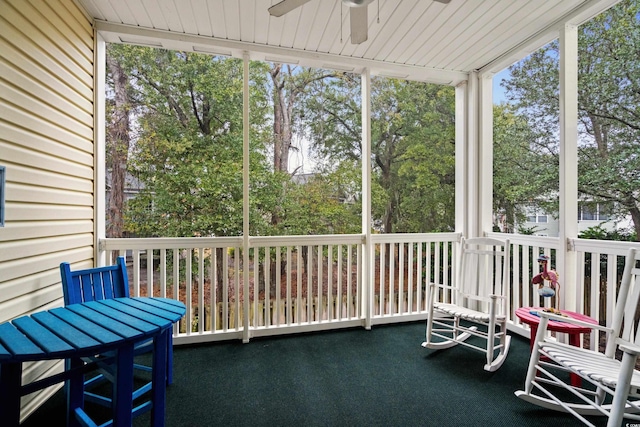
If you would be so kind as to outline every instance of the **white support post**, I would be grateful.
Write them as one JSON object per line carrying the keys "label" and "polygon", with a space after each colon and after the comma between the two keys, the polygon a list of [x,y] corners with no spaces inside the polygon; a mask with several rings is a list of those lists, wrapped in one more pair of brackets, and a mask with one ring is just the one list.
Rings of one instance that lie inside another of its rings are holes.
{"label": "white support post", "polygon": [[468,166],[467,147],[467,82],[462,82],[455,87],[455,230],[464,236],[468,236],[467,223],[467,202],[468,198],[467,177]]}
{"label": "white support post", "polygon": [[480,100],[478,100],[479,134],[479,190],[478,188],[479,200],[478,222],[480,237],[489,232],[493,231],[493,96],[492,92],[493,82],[493,76],[489,74],[480,76],[479,83]]}
{"label": "white support post", "polygon": [[[250,231],[249,226],[249,190],[250,178],[249,171],[250,167],[249,160],[250,155],[249,144],[250,128],[249,105],[249,53],[244,51],[243,56],[243,249],[243,287],[244,291],[243,310],[243,328],[242,337],[243,343],[248,343],[250,338],[249,317],[250,308],[249,291],[249,252],[250,246],[249,235]],[[211,307],[211,313],[214,313],[214,307]],[[256,277],[255,284],[259,283]]]}
{"label": "white support post", "polygon": [[372,310],[374,298],[373,286],[373,274],[372,270],[374,263],[373,257],[375,252],[371,241],[371,187],[370,183],[371,179],[371,77],[369,69],[365,69],[362,73],[361,78],[361,93],[362,135],[362,233],[364,237],[363,254],[362,258],[363,266],[362,281],[363,299],[365,310],[365,329],[371,329],[372,315]]}
{"label": "white support post", "polygon": [[577,160],[578,88],[578,74],[577,70],[578,52],[578,37],[577,26],[568,24],[560,31],[560,117],[559,206],[559,233],[560,247],[558,252],[556,269],[560,272],[561,300],[564,309],[575,311],[577,304],[577,261],[576,252],[572,250],[570,240],[577,238],[577,204],[578,194],[577,187],[578,177]]}
{"label": "white support post", "polygon": [[467,90],[467,153],[468,158],[467,163],[467,178],[465,182],[467,186],[466,216],[467,230],[465,237],[469,238],[473,237],[477,237],[481,235],[480,222],[479,218],[480,214],[480,173],[479,133],[479,116],[478,112],[479,100],[479,89],[478,76],[477,72],[471,72],[469,76]]}
{"label": "white support post", "polygon": [[94,30],[94,153],[94,248],[94,266],[104,266],[107,262],[106,252],[101,250],[100,243],[106,236],[106,169],[106,139],[105,114],[106,56],[106,43],[100,34]]}

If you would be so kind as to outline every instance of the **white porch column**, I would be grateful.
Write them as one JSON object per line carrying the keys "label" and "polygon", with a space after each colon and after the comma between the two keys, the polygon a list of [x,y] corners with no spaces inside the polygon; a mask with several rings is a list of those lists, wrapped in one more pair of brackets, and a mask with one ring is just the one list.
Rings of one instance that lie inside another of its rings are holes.
{"label": "white porch column", "polygon": [[479,151],[478,156],[478,222],[478,227],[479,235],[482,236],[493,229],[493,96],[492,92],[493,80],[493,74],[482,74],[479,80],[479,91],[480,95],[477,103],[479,135],[478,146]]}
{"label": "white porch column", "polygon": [[577,167],[578,75],[577,69],[578,51],[578,37],[577,26],[567,24],[560,32],[559,38],[560,44],[560,105],[560,118],[559,199],[559,234],[560,246],[557,256],[557,263],[556,268],[560,274],[561,296],[562,308],[575,311],[577,304],[576,282],[577,278],[576,253],[572,250],[569,240],[577,237],[577,200],[578,196],[577,185],[578,176]]}
{"label": "white porch column", "polygon": [[493,121],[492,76],[488,75],[479,76],[476,72],[470,74],[468,80],[458,85],[455,90],[456,99],[455,128],[456,187],[455,191],[456,199],[455,229],[466,237],[473,237],[482,236],[487,232],[492,231],[493,173]]}
{"label": "white porch column", "polygon": [[468,167],[467,144],[467,82],[462,82],[455,87],[455,231],[460,233],[464,236],[468,236],[468,225],[467,221],[468,213],[468,189],[467,176]]}
{"label": "white porch column", "polygon": [[94,266],[105,266],[108,261],[105,253],[100,246],[100,241],[106,237],[106,190],[105,186],[106,164],[106,136],[105,115],[106,55],[106,44],[103,37],[94,29],[94,129],[94,207]]}
{"label": "white porch column", "polygon": [[243,309],[243,328],[242,337],[243,343],[248,343],[250,338],[249,319],[250,304],[249,295],[249,275],[247,270],[249,269],[250,228],[249,219],[250,206],[249,199],[250,176],[249,172],[250,168],[249,160],[250,156],[250,141],[249,92],[249,53],[244,51],[243,56],[243,252],[243,267],[246,271],[243,275],[243,290],[244,294]]}
{"label": "white porch column", "polygon": [[466,233],[464,233],[465,237],[477,237],[481,235],[482,231],[480,227],[480,170],[479,129],[479,117],[478,108],[480,100],[480,96],[478,76],[478,72],[473,72],[469,74],[467,87],[466,122],[467,126],[466,137],[467,145],[466,180],[464,181],[467,187],[467,196],[465,213]]}
{"label": "white porch column", "polygon": [[361,75],[361,103],[362,125],[362,233],[364,236],[364,241],[362,258],[363,266],[363,275],[362,279],[363,287],[363,307],[365,307],[365,329],[371,329],[372,310],[374,298],[373,287],[373,274],[372,270],[374,263],[373,257],[375,252],[371,240],[371,157],[371,77],[369,69],[365,69]]}

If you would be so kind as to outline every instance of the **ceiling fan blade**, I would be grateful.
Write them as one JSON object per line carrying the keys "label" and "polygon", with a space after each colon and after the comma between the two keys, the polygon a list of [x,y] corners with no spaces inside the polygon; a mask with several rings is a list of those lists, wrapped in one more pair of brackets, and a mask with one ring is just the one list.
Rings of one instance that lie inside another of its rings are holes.
{"label": "ceiling fan blade", "polygon": [[310,1],[311,0],[284,0],[270,7],[268,11],[271,16],[279,17],[295,9],[296,8],[301,6]]}
{"label": "ceiling fan blade", "polygon": [[433,0],[444,4],[446,4],[450,3],[451,0]]}
{"label": "ceiling fan blade", "polygon": [[362,43],[368,39],[368,16],[367,12],[368,6],[362,7],[352,7],[349,9],[350,17],[351,44],[358,44]]}

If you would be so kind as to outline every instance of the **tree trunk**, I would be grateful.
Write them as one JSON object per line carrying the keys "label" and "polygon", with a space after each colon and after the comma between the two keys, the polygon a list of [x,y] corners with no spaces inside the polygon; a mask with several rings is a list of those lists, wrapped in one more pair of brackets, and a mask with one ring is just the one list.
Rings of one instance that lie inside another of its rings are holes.
{"label": "tree trunk", "polygon": [[286,93],[285,80],[291,76],[285,76],[282,72],[282,64],[275,64],[270,72],[273,84],[274,92],[273,96],[274,106],[274,171],[288,172],[288,159],[292,141],[292,119],[293,105],[297,97],[297,93]]}
{"label": "tree trunk", "polygon": [[124,192],[129,146],[129,136],[130,124],[129,117],[130,107],[126,88],[128,79],[120,64],[108,55],[106,61],[109,72],[113,78],[115,95],[114,100],[115,104],[113,114],[113,118],[107,132],[108,140],[108,156],[111,172],[111,189],[108,199],[106,237],[122,238],[124,225],[122,212],[124,207]]}
{"label": "tree trunk", "polygon": [[640,242],[640,209],[636,206],[629,209],[633,222],[636,235],[636,240]]}

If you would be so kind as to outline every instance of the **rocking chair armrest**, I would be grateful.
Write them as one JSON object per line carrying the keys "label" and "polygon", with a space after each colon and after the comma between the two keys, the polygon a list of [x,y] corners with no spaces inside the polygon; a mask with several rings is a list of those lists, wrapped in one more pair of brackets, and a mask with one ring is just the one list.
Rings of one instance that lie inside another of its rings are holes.
{"label": "rocking chair armrest", "polygon": [[494,304],[500,299],[501,300],[505,298],[505,297],[501,295],[493,294],[486,296],[485,296],[470,294],[465,293],[464,296],[470,300],[487,303]]}
{"label": "rocking chair armrest", "polygon": [[633,356],[639,356],[640,354],[640,346],[628,342],[624,342],[619,344],[619,348],[626,353],[630,354]]}
{"label": "rocking chair armrest", "polygon": [[456,287],[449,285],[442,284],[430,282],[429,287],[433,289],[437,287],[439,288],[452,290],[457,289]]}

